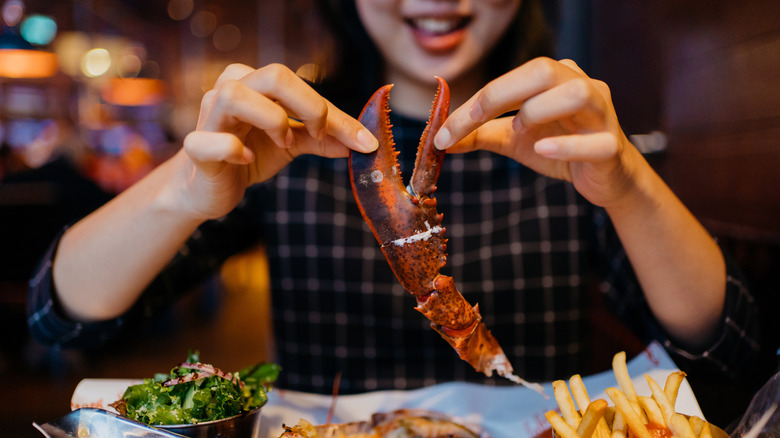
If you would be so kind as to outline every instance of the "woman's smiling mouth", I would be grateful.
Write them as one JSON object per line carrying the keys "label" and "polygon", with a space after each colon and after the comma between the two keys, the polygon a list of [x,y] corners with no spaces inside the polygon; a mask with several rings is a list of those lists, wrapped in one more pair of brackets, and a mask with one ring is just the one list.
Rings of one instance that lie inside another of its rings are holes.
{"label": "woman's smiling mouth", "polygon": [[424,49],[430,51],[446,51],[451,50],[458,46],[464,37],[466,27],[470,21],[470,17],[460,16],[449,16],[447,17],[426,17],[410,18],[406,20],[418,44]]}

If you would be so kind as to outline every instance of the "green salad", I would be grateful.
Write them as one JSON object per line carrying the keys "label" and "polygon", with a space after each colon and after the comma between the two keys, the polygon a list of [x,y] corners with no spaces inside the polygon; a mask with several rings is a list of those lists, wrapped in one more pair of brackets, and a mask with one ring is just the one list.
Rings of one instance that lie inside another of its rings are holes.
{"label": "green salad", "polygon": [[199,362],[199,352],[189,352],[186,361],[173,368],[169,374],[157,373],[153,379],[147,378],[143,383],[128,387],[121,399],[111,405],[122,415],[140,422],[151,425],[191,424],[227,418],[263,406],[267,401],[267,394],[278,377],[281,367],[272,363],[259,363],[242,369],[234,373],[227,373],[209,364]]}

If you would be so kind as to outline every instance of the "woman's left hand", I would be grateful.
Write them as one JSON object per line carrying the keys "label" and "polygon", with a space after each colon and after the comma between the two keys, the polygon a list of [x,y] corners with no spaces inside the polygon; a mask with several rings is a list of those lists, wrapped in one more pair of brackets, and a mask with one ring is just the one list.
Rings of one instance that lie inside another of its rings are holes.
{"label": "woman's left hand", "polygon": [[[571,60],[556,61],[548,58],[537,58],[497,78],[480,90],[463,105],[452,112],[435,138],[437,147],[455,152],[465,152],[478,149],[488,150],[510,157],[542,174],[570,181],[583,196],[594,204],[606,207],[620,202],[631,189],[644,160],[622,132],[612,103],[609,89],[605,83],[590,78]],[[518,111],[514,117],[498,117],[510,111]]]}
{"label": "woman's left hand", "polygon": [[[438,147],[460,152],[478,149],[490,150],[510,157],[542,174],[571,181],[581,195],[594,204],[604,207],[609,215],[640,283],[648,304],[655,317],[676,342],[694,349],[702,349],[711,344],[718,333],[725,303],[726,273],[725,263],[720,249],[708,233],[653,170],[621,131],[607,85],[590,78],[571,60],[558,61],[538,57],[489,83],[449,116],[433,141]],[[515,117],[498,117],[513,110],[517,110]]]}

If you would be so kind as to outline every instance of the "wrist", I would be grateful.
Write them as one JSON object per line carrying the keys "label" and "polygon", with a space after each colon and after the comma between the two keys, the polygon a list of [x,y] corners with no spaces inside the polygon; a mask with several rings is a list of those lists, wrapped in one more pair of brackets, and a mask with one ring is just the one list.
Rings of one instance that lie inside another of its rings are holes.
{"label": "wrist", "polygon": [[626,214],[637,214],[643,211],[647,213],[649,209],[655,209],[665,196],[663,192],[666,187],[661,179],[637,149],[629,144],[622,168],[622,172],[617,183],[620,187],[611,201],[603,205],[610,216]]}
{"label": "wrist", "polygon": [[173,156],[155,169],[156,175],[150,175],[150,185],[153,192],[153,209],[158,212],[159,216],[168,220],[175,221],[182,226],[193,230],[210,218],[203,214],[195,207],[192,181],[193,165],[186,153],[181,149]]}

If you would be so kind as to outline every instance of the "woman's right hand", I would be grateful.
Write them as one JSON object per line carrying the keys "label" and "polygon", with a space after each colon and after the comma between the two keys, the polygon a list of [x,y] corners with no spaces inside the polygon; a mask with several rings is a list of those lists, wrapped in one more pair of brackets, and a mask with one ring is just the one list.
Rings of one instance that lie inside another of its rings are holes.
{"label": "woman's right hand", "polygon": [[327,157],[346,157],[350,149],[369,152],[377,147],[377,140],[357,121],[336,108],[287,68],[280,65],[271,65],[256,70],[244,65],[230,65],[219,77],[213,89],[204,95],[196,130],[186,136],[183,147],[175,156],[153,169],[150,173],[106,204],[67,230],[60,241],[52,269],[58,300],[66,316],[77,321],[99,321],[118,317],[131,308],[141,294],[170,261],[202,222],[225,215],[237,205],[249,184],[266,181],[300,154],[315,154]]}
{"label": "woman's right hand", "polygon": [[299,155],[314,154],[326,157],[346,157],[350,149],[367,153],[377,148],[377,140],[358,121],[340,110],[316,92],[304,81],[288,68],[279,64],[273,64],[257,69],[241,64],[234,64],[227,67],[217,80],[214,88],[204,95],[196,130],[185,136],[184,146],[177,159],[183,164],[180,174],[183,196],[177,198],[184,203],[180,207],[192,217],[203,220],[219,217],[227,213],[237,205],[249,185],[269,179]]}

